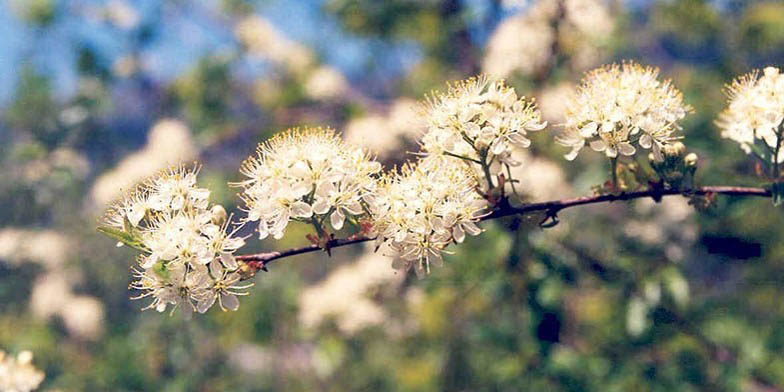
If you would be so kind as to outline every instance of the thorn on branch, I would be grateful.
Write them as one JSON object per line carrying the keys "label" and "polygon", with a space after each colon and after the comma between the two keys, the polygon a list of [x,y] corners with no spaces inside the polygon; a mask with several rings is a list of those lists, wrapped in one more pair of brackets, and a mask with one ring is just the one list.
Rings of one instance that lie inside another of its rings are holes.
{"label": "thorn on branch", "polygon": [[555,227],[560,221],[557,215],[558,209],[551,209],[546,211],[546,216],[543,220],[539,222],[539,227],[543,229]]}

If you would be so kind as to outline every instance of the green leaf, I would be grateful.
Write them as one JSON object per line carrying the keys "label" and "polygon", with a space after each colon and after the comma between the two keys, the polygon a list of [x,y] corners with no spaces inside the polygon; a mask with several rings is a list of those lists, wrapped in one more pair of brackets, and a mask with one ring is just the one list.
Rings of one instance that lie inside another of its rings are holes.
{"label": "green leaf", "polygon": [[96,229],[103,234],[133,248],[141,251],[145,251],[144,247],[141,244],[138,239],[131,234],[125,231],[106,226],[100,226]]}

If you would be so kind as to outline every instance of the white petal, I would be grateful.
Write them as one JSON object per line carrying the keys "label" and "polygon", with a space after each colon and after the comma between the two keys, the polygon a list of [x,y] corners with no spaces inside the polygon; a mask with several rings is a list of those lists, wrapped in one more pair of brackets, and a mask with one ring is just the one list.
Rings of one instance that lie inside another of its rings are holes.
{"label": "white petal", "polygon": [[216,297],[216,295],[209,295],[209,296],[197,302],[196,309],[199,313],[204,313],[214,304]]}
{"label": "white petal", "polygon": [[581,148],[573,148],[570,152],[564,155],[564,158],[569,161],[573,161],[577,156]]}
{"label": "white petal", "polygon": [[363,213],[362,205],[358,202],[354,202],[344,206],[344,209],[350,213],[354,215],[359,215]]}
{"label": "white petal", "polygon": [[235,311],[239,308],[239,300],[235,295],[231,294],[221,294],[221,304],[223,308],[228,310]]}
{"label": "white petal", "polygon": [[452,231],[452,232],[454,240],[458,243],[462,243],[464,241],[465,237],[465,233],[463,229],[460,224],[456,224]]}
{"label": "white petal", "polygon": [[652,143],[652,139],[650,135],[648,134],[644,134],[639,138],[639,143],[642,148],[648,149],[651,147]]}
{"label": "white petal", "polygon": [[259,240],[262,240],[269,236],[270,232],[267,223],[263,220],[261,220],[258,228],[259,234]]}
{"label": "white petal", "polygon": [[542,130],[546,127],[548,123],[547,121],[543,121],[539,123],[537,123],[533,121],[530,121],[525,124],[524,128],[529,131],[538,131]]}
{"label": "white petal", "polygon": [[481,234],[482,230],[479,226],[472,222],[463,222],[462,225],[463,229],[470,235],[475,236]]}
{"label": "white petal", "polygon": [[607,156],[610,158],[616,158],[618,154],[616,148],[612,147],[608,147],[605,151],[606,156]]}
{"label": "white petal", "polygon": [[220,262],[219,263],[216,259],[209,264],[209,270],[213,277],[217,279],[221,277],[223,273],[223,268]]}
{"label": "white petal", "polygon": [[336,230],[340,230],[343,227],[345,219],[345,215],[342,213],[340,208],[338,208],[331,214],[330,219],[331,226]]}
{"label": "white petal", "polygon": [[602,140],[595,140],[590,143],[590,147],[595,151],[599,152],[603,151],[607,148],[607,144]]}
{"label": "white petal", "polygon": [[222,252],[220,256],[222,264],[230,271],[236,270],[239,267],[237,262],[234,256],[231,254],[224,252]]}
{"label": "white petal", "polygon": [[185,202],[185,198],[181,195],[177,195],[172,199],[170,204],[172,209],[174,210],[178,210],[182,208],[184,206]]}
{"label": "white petal", "polygon": [[598,124],[594,122],[591,122],[579,129],[579,133],[581,137],[586,138],[592,137],[592,136],[596,134],[598,126]]}
{"label": "white petal", "polygon": [[504,152],[507,148],[506,144],[499,140],[497,140],[493,145],[491,149],[491,152],[496,155],[498,155]]}
{"label": "white petal", "polygon": [[302,201],[298,201],[293,203],[291,207],[291,212],[292,216],[297,217],[307,218],[312,216],[313,212],[312,207],[308,204]]}
{"label": "white petal", "polygon": [[330,208],[329,204],[325,198],[317,198],[317,199],[313,205],[312,209],[314,214],[324,214],[328,212]]}
{"label": "white petal", "polygon": [[127,217],[131,224],[135,227],[137,227],[139,223],[144,217],[146,212],[146,208],[141,204],[137,204],[132,207],[128,213]]}
{"label": "white petal", "polygon": [[617,147],[618,147],[619,152],[623,155],[628,156],[634,155],[636,151],[635,147],[634,147],[629,143],[624,143],[626,142],[622,143],[619,143]]}

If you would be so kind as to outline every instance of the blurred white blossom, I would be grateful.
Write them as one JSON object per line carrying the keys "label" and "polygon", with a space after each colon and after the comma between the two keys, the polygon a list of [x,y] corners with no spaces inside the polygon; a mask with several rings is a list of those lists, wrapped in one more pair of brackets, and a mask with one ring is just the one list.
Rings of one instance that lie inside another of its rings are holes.
{"label": "blurred white blossom", "polygon": [[555,140],[560,144],[572,148],[571,152],[565,155],[567,160],[573,160],[587,142],[593,150],[603,152],[612,159],[620,155],[633,156],[636,151],[634,144],[646,149],[651,148],[657,160],[662,160],[661,147],[680,138],[675,134],[680,128],[678,123],[692,108],[683,103],[681,93],[671,85],[669,80],[661,81],[657,79],[659,70],[651,67],[644,67],[631,61],[621,65],[615,64],[602,67],[587,73],[578,89],[570,98],[567,105],[565,129]]}
{"label": "blurred white blossom", "polygon": [[532,201],[543,201],[561,198],[570,193],[571,187],[561,166],[546,158],[534,156],[525,150],[515,153],[515,158],[521,164],[510,169],[511,177],[514,181],[507,181],[505,184],[507,194],[511,194],[515,193],[529,197]]}
{"label": "blurred white blossom", "polygon": [[304,86],[306,92],[309,97],[318,100],[325,100],[343,96],[349,88],[348,82],[343,74],[334,68],[329,66],[320,66],[313,71],[309,76]]}
{"label": "blurred white blossom", "polygon": [[533,6],[526,10],[504,20],[493,33],[487,45],[482,65],[483,72],[498,77],[506,77],[515,72],[530,75],[541,69],[549,62],[552,51],[552,42],[556,34],[550,25],[550,17],[554,10],[545,3],[555,3],[555,1],[541,2],[542,6]]}
{"label": "blurred white blossom", "polygon": [[736,79],[727,89],[729,100],[728,106],[719,116],[717,124],[722,130],[721,136],[738,142],[744,151],[751,153],[756,141],[759,140],[771,150],[767,153],[773,156],[778,149],[778,154],[775,158],[777,163],[784,162],[784,149],[779,145],[782,132],[781,126],[784,119],[784,76],[777,67],[766,67],[761,75],[757,70]]}
{"label": "blurred white blossom", "polygon": [[346,142],[365,147],[379,154],[380,158],[388,158],[396,153],[400,153],[407,141],[411,142],[417,138],[425,123],[420,112],[418,103],[414,100],[407,98],[398,98],[385,114],[372,114],[353,119],[347,124],[344,133]]}
{"label": "blurred white blossom", "polygon": [[196,156],[197,150],[189,130],[185,124],[178,120],[170,119],[164,119],[156,123],[149,132],[147,143],[143,149],[129,155],[114,169],[102,175],[96,180],[91,192],[92,197],[98,205],[103,206],[120,196],[124,191],[130,189],[137,183],[163,169],[178,162],[190,160]]}
{"label": "blurred white blossom", "polygon": [[33,356],[32,352],[28,351],[21,351],[15,358],[0,349],[0,391],[5,392],[29,392],[37,389],[45,377],[44,373],[38,369],[32,364]]}
{"label": "blurred white blossom", "polygon": [[386,258],[382,254],[368,251],[356,261],[339,267],[330,273],[325,280],[307,288],[301,293],[299,299],[300,309],[299,318],[306,327],[313,328],[317,326],[324,320],[331,316],[335,317],[339,329],[346,334],[352,334],[363,328],[384,323],[388,318],[386,311],[371,299],[377,287],[402,281],[404,276],[388,268],[384,268]]}
{"label": "blurred white blossom", "polygon": [[604,51],[602,47],[614,29],[614,20],[605,2],[601,0],[564,0],[562,9],[559,9],[559,2],[552,0],[526,1],[519,0],[508,2],[507,7],[513,9],[521,9],[518,13],[504,20],[493,33],[488,43],[482,63],[483,71],[496,77],[507,77],[514,73],[532,76],[545,69],[552,60],[553,48],[569,54],[568,59],[573,69],[582,70],[593,66],[602,59]]}
{"label": "blurred white blossom", "polygon": [[235,185],[242,187],[241,197],[245,201],[247,212],[247,221],[259,222],[258,232],[261,239],[271,235],[276,239],[282,238],[290,220],[300,220],[323,227],[327,218],[333,229],[340,230],[344,225],[347,218],[357,219],[366,215],[373,208],[376,183],[374,178],[381,170],[381,166],[364,149],[344,143],[332,129],[307,128],[286,130],[257,147],[257,156],[248,158],[242,165],[241,173],[249,178]]}
{"label": "blurred white blossom", "polygon": [[249,16],[237,23],[235,30],[235,34],[251,54],[284,66],[295,73],[302,73],[314,65],[315,57],[309,48],[287,38],[282,34],[267,20],[258,16]]}

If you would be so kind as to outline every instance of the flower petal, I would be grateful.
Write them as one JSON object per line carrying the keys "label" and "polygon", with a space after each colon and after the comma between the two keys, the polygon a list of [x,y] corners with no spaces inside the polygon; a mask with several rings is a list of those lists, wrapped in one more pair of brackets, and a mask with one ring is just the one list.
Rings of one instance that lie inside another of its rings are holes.
{"label": "flower petal", "polygon": [[232,294],[222,293],[220,296],[221,305],[224,310],[228,310],[235,311],[239,308],[239,301],[236,296]]}
{"label": "flower petal", "polygon": [[312,207],[308,204],[302,201],[297,201],[291,205],[291,212],[292,216],[297,217],[307,218],[312,216],[313,212]]}
{"label": "flower petal", "polygon": [[624,142],[623,143],[619,143],[617,147],[619,151],[622,155],[629,156],[633,155],[636,151],[635,147],[630,144],[631,143]]}
{"label": "flower petal", "polygon": [[345,219],[345,215],[342,213],[340,208],[338,208],[331,214],[330,219],[331,226],[336,230],[340,230],[343,227]]}

